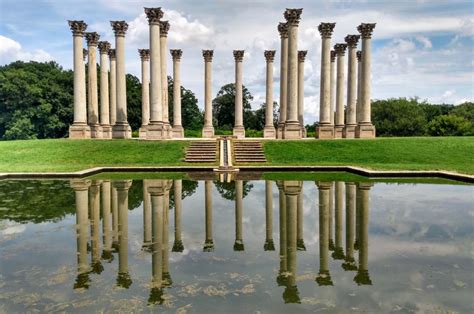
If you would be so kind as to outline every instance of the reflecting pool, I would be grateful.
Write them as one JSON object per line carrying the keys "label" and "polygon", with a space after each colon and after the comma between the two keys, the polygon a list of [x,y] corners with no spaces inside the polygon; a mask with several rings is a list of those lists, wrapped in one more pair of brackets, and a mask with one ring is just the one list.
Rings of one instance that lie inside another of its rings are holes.
{"label": "reflecting pool", "polygon": [[221,182],[209,176],[204,180],[176,179],[129,179],[121,177],[61,180],[16,180],[0,181],[0,313],[27,312],[77,312],[157,310],[172,313],[288,313],[326,311],[345,312],[473,312],[474,254],[473,246],[474,186],[447,181],[379,181],[328,175],[314,179],[309,175],[305,178],[277,180],[257,180]]}

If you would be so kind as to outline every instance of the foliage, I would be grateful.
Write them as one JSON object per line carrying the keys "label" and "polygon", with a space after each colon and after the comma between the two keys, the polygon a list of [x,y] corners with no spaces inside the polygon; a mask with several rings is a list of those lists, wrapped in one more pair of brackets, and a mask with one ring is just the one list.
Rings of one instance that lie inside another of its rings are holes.
{"label": "foliage", "polygon": [[469,121],[463,117],[455,115],[442,115],[435,118],[428,124],[427,128],[430,135],[435,136],[455,136],[470,135],[474,135],[473,123]]}
{"label": "foliage", "polygon": [[[198,106],[198,101],[195,95],[192,91],[181,86],[181,107],[182,125],[185,130],[200,130],[201,132],[204,122],[204,117],[203,112],[201,112]],[[168,96],[170,122],[173,123],[173,85],[174,83],[172,78],[168,76]]]}
{"label": "foliage", "polygon": [[133,131],[135,131],[139,129],[141,125],[141,84],[139,80],[136,76],[127,73],[126,78],[127,100],[127,115],[128,121]]}
{"label": "foliage", "polygon": [[[228,182],[224,182],[214,181],[214,184],[217,190],[222,197],[227,200],[235,200],[236,198],[236,194],[235,181]],[[250,192],[253,187],[253,184],[252,184],[247,181],[243,181],[243,198],[245,198]]]}
{"label": "foliage", "polygon": [[[235,83],[230,83],[221,87],[216,97],[212,102],[214,123],[214,127],[225,129],[225,127],[230,129],[233,127],[235,120]],[[247,127],[246,123],[248,123],[250,113],[251,109],[250,101],[253,100],[253,96],[251,94],[245,86],[243,86],[243,113],[244,127]]]}

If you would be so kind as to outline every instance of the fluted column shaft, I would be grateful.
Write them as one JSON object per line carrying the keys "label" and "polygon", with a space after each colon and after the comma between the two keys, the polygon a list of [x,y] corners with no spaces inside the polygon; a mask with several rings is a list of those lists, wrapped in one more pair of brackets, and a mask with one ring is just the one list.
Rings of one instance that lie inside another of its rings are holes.
{"label": "fluted column shaft", "polygon": [[356,197],[356,187],[355,183],[351,182],[347,182],[346,185],[346,240],[345,238],[346,246],[345,262],[342,267],[346,270],[357,270],[354,262],[354,235],[355,219]]}
{"label": "fluted column shaft", "polygon": [[213,251],[213,238],[212,215],[212,181],[208,180],[206,181],[205,182],[205,238],[204,251]]}
{"label": "fluted column shaft", "polygon": [[111,195],[112,213],[112,231],[113,245],[114,247],[118,246],[118,232],[119,234],[118,228],[119,224],[118,219],[118,200],[117,189],[112,185]]}
{"label": "fluted column shaft", "polygon": [[174,219],[174,243],[172,251],[175,252],[183,252],[183,246],[181,234],[182,230],[181,222],[182,202],[182,180],[174,180],[174,200],[175,204]]}
{"label": "fluted column shaft", "polygon": [[180,138],[184,137],[184,131],[182,126],[181,105],[181,85],[180,62],[182,54],[182,50],[175,49],[177,50],[170,50],[173,58],[173,138]]}
{"label": "fluted column shaft", "polygon": [[369,198],[369,194],[372,184],[368,183],[358,183],[357,188],[357,205],[358,209],[357,218],[360,222],[359,229],[359,265],[357,274],[354,280],[360,285],[371,285],[372,283],[369,275],[368,268],[368,250],[369,242],[368,244],[369,216],[369,211],[370,207]]}
{"label": "fluted column shaft", "polygon": [[304,242],[304,208],[303,203],[304,205],[304,199],[303,186],[302,184],[301,189],[301,190],[298,196],[297,211],[297,249],[301,251],[305,251],[306,250]]}
{"label": "fluted column shaft", "polygon": [[335,185],[335,212],[334,210],[335,216],[335,246],[333,256],[334,259],[343,259],[344,257],[342,244],[343,230],[343,211],[344,205],[343,207],[344,197],[344,182],[338,181]]}
{"label": "fluted column shaft", "polygon": [[115,125],[116,121],[116,56],[115,49],[110,49],[109,51],[110,69],[109,77],[110,89],[109,93],[110,111],[110,123],[112,126]]}
{"label": "fluted column shaft", "polygon": [[168,90],[167,67],[167,34],[169,27],[169,22],[163,21],[160,27],[160,49],[161,71],[162,98],[163,118],[163,123],[169,125],[169,113],[168,94]]}
{"label": "fluted column shaft", "polygon": [[298,54],[298,121],[302,128],[303,131],[304,129],[304,64],[307,51],[299,51]]}
{"label": "fluted column shaft", "polygon": [[113,182],[114,186],[117,190],[118,219],[119,243],[119,260],[118,265],[119,273],[119,277],[122,278],[121,285],[127,285],[132,284],[128,274],[128,191],[131,185],[131,180],[120,180]]}
{"label": "fluted column shaft", "polygon": [[88,210],[89,206],[88,193],[88,189],[90,185],[90,181],[80,180],[71,180],[71,185],[74,190],[75,194],[76,212],[76,225],[77,247],[77,253],[78,273],[81,274],[85,273],[89,270],[88,261],[88,249],[87,251],[89,221],[88,220]]}
{"label": "fluted column shaft", "polygon": [[171,285],[171,277],[169,271],[169,220],[170,198],[170,194],[171,180],[165,180],[166,184],[166,187],[164,195],[163,221],[163,242],[162,269],[163,275],[162,273],[163,280],[165,285]]}
{"label": "fluted column shaft", "polygon": [[332,285],[329,269],[329,225],[329,209],[330,187],[333,183],[322,182],[318,182],[319,200],[319,236],[320,266],[319,273],[316,279],[319,285]]}
{"label": "fluted column shaft", "polygon": [[204,59],[204,76],[205,74],[204,82],[205,86],[204,87],[205,108],[204,119],[204,125],[202,135],[205,138],[209,138],[214,136],[214,131],[212,113],[212,66],[213,50],[203,50],[202,52]]}
{"label": "fluted column shaft", "polygon": [[331,125],[334,125],[335,121],[335,91],[336,81],[335,83],[336,65],[335,63],[336,59],[336,55],[334,50],[331,50],[331,54],[330,73],[330,106],[329,117]]}
{"label": "fluted column shaft", "polygon": [[358,124],[361,120],[361,110],[362,112],[361,105],[361,100],[362,80],[362,55],[361,51],[357,51],[356,55],[357,57],[357,91],[356,112],[356,120]]}
{"label": "fluted column shaft", "polygon": [[235,68],[235,118],[233,134],[239,138],[245,137],[245,132],[243,122],[243,98],[242,67],[242,63],[244,54],[244,50],[234,50]]}
{"label": "fluted column shaft", "polygon": [[109,98],[109,93],[108,70],[108,51],[110,48],[110,43],[105,41],[99,42],[100,62],[100,123],[102,127],[103,131],[103,138],[111,138],[112,136],[110,125]]}
{"label": "fluted column shaft", "polygon": [[287,270],[287,260],[286,256],[287,252],[287,216],[286,199],[285,194],[283,188],[283,181],[277,181],[277,185],[279,190],[279,243],[280,248],[279,252],[280,258],[280,269],[279,271],[280,275],[284,274]]}
{"label": "fluted column shaft", "polygon": [[[73,31],[74,69],[74,124],[87,124],[86,90],[85,68],[83,60],[83,41],[84,31]],[[84,30],[86,29],[87,25],[85,25]]]}
{"label": "fluted column shaft", "polygon": [[94,180],[90,188],[90,208],[91,240],[91,246],[92,264],[100,262],[100,236],[99,238],[100,232],[100,182]]}
{"label": "fluted column shaft", "polygon": [[151,197],[148,191],[148,180],[143,180],[143,242],[142,249],[149,250],[152,244],[152,214]]}
{"label": "fluted column shaft", "polygon": [[266,239],[264,247],[264,251],[274,251],[273,234],[273,200],[272,185],[272,181],[265,181],[265,209],[266,231]]}
{"label": "fluted column shaft", "polygon": [[146,129],[149,123],[150,119],[150,95],[149,91],[150,81],[150,55],[148,49],[139,49],[139,53],[141,58],[141,68],[142,80],[141,101],[142,113],[141,122],[140,137],[145,138],[146,136]]}
{"label": "fluted column shaft", "polygon": [[336,93],[336,119],[335,124],[338,130],[336,130],[336,137],[341,138],[342,136],[342,129],[344,126],[344,104],[345,106],[344,99],[344,78],[345,74],[344,59],[345,53],[344,53],[346,45],[344,44],[337,44],[335,47],[337,63],[337,70]]}
{"label": "fluted column shaft", "polygon": [[280,62],[280,110],[277,137],[282,139],[283,133],[283,128],[286,120],[287,114],[287,104],[288,72],[288,25],[285,23],[280,23],[278,27],[281,39]]}
{"label": "fluted column shaft", "polygon": [[[348,48],[348,68],[347,91],[347,106],[346,113],[347,111],[346,124],[348,126],[353,126],[357,124],[356,117],[357,77],[357,60],[356,56],[357,44],[359,37],[358,35],[349,35],[345,38]],[[349,135],[346,129],[346,137],[355,137],[351,128]]]}
{"label": "fluted column shaft", "polygon": [[266,96],[265,127],[273,127],[273,63],[274,59],[275,51],[265,51],[266,63]]}
{"label": "fluted column shaft", "polygon": [[331,62],[330,58],[331,44],[331,37],[322,37],[321,67],[320,95],[320,124],[330,124],[330,109],[331,107],[330,102],[331,98],[330,93],[330,81],[331,79],[330,74]]}
{"label": "fluted column shaft", "polygon": [[101,198],[102,220],[102,224],[103,230],[102,228],[103,238],[103,251],[106,253],[110,253],[112,248],[112,242],[111,233],[112,229],[111,220],[111,182],[108,180],[103,180],[101,188]]}
{"label": "fluted column shaft", "polygon": [[152,256],[152,286],[155,288],[161,287],[162,283],[162,270],[163,248],[163,220],[164,192],[159,192],[154,191],[151,193],[152,213],[152,241],[153,245]]}
{"label": "fluted column shaft", "polygon": [[239,180],[235,182],[236,195],[235,204],[235,238],[234,251],[243,251],[244,249],[242,229],[242,225],[243,203],[243,181]]}
{"label": "fluted column shaft", "polygon": [[94,125],[99,124],[98,92],[97,86],[97,62],[96,57],[97,51],[97,47],[99,36],[97,33],[86,33],[86,37],[88,46],[88,101],[89,117],[88,115],[89,124]]}

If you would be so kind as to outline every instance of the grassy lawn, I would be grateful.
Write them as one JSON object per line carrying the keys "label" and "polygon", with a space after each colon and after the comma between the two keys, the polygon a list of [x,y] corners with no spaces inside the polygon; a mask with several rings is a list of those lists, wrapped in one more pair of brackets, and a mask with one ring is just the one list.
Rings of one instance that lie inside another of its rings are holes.
{"label": "grassy lawn", "polygon": [[374,140],[339,140],[317,141],[269,141],[264,144],[264,149],[269,165],[344,165],[359,166],[370,169],[385,170],[447,170],[470,174],[474,174],[474,137],[419,137],[417,138],[378,138]]}

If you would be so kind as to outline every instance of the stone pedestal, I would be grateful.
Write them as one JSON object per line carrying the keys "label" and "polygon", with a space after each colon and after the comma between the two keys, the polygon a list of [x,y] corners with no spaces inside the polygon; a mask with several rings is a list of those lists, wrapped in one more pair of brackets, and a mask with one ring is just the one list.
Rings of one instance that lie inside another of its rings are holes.
{"label": "stone pedestal", "polygon": [[333,139],[334,137],[334,126],[330,125],[331,124],[321,125],[321,124],[317,127],[318,139]]}
{"label": "stone pedestal", "polygon": [[72,139],[86,139],[91,137],[91,131],[89,126],[85,123],[73,123],[69,128],[69,138]]}
{"label": "stone pedestal", "polygon": [[358,138],[375,138],[376,134],[375,126],[370,123],[361,123],[363,122],[359,123],[355,129],[355,137]]}
{"label": "stone pedestal", "polygon": [[214,130],[212,118],[212,66],[213,50],[203,50],[202,53],[204,58],[205,66],[205,107],[204,122],[204,126],[202,132],[202,138],[210,138],[214,137]]}

